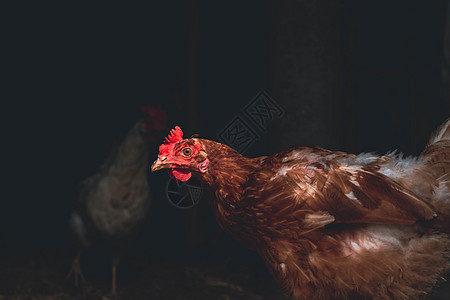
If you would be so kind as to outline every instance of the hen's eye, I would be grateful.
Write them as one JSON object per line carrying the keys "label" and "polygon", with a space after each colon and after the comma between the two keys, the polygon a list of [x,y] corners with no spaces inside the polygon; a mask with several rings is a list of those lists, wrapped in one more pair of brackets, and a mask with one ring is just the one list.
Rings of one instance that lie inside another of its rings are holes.
{"label": "hen's eye", "polygon": [[186,157],[190,157],[191,156],[193,152],[191,148],[187,147],[185,149],[184,147],[181,151],[182,155]]}

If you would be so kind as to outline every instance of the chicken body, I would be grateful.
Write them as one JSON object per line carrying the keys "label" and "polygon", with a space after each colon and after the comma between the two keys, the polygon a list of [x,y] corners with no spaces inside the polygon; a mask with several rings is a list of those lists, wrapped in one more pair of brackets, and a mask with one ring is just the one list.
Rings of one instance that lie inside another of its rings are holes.
{"label": "chicken body", "polygon": [[95,231],[90,233],[105,239],[121,239],[130,235],[138,224],[145,218],[150,206],[150,196],[146,173],[146,168],[148,164],[148,143],[140,131],[139,121],[128,134],[122,143],[114,150],[110,157],[99,169],[96,173],[81,183],[79,199],[79,208],[71,218],[74,231],[83,243],[88,247],[90,238],[88,228]]}
{"label": "chicken body", "polygon": [[[156,130],[161,130],[161,128],[153,129],[149,126],[149,120],[141,120],[134,125],[120,145],[114,149],[107,160],[102,164],[97,172],[82,182],[76,210],[70,217],[69,224],[82,249],[88,249],[96,242],[106,242],[111,250],[112,266],[112,294],[116,294],[116,268],[121,256],[127,248],[135,235],[138,228],[147,215],[151,204],[150,191],[147,180],[147,173],[149,154],[149,145],[153,138],[148,134]],[[76,286],[78,284],[78,277],[83,278],[79,266],[79,253],[74,261],[71,272],[74,273]]]}
{"label": "chicken body", "polygon": [[176,128],[161,147],[159,157],[152,166],[152,170],[168,168],[172,176],[184,182],[194,175],[215,192],[217,199],[213,204],[220,227],[246,246],[257,251],[285,293],[295,299],[409,299],[424,297],[449,269],[450,247],[450,187],[448,175],[450,167],[450,120],[437,131],[421,156],[417,158],[407,158],[394,154],[379,156],[372,154],[354,155],[317,148],[298,148],[264,157],[247,158],[225,145],[202,139],[181,139],[182,131]]}

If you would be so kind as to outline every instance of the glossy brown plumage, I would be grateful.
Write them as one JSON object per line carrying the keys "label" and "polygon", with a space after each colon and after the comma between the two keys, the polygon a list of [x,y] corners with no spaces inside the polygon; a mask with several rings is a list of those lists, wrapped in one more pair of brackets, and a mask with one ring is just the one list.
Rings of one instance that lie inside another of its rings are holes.
{"label": "glossy brown plumage", "polygon": [[[400,155],[392,154],[381,156],[370,154],[353,155],[316,148],[297,148],[270,156],[251,159],[244,157],[225,145],[203,139],[189,139],[178,141],[173,149],[192,144],[200,150],[196,156],[188,157],[175,153],[160,155],[154,170],[164,167],[181,169],[191,172],[215,191],[217,198],[214,204],[217,220],[222,228],[249,248],[258,251],[272,274],[286,294],[296,299],[351,299],[355,298],[396,299],[422,298],[435,285],[448,269],[450,244],[448,235],[450,204],[448,176],[450,152],[450,130],[448,121],[436,134],[420,158],[404,158]],[[206,161],[209,165],[206,173],[198,172],[195,168]]]}

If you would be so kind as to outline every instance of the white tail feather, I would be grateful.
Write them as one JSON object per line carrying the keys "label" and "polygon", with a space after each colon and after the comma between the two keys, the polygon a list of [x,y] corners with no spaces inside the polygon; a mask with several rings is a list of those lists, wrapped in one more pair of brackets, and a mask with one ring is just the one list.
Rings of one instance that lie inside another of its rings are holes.
{"label": "white tail feather", "polygon": [[449,119],[448,119],[441,125],[431,137],[428,145],[430,145],[442,140],[450,140],[450,117]]}

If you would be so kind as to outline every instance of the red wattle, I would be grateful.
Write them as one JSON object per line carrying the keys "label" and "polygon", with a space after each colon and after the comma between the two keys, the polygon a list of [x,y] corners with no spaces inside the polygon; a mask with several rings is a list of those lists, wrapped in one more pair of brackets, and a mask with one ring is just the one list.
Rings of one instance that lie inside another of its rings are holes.
{"label": "red wattle", "polygon": [[192,175],[190,171],[179,169],[171,169],[170,171],[169,169],[169,174],[171,177],[176,179],[182,182],[184,182],[188,181],[191,177]]}

